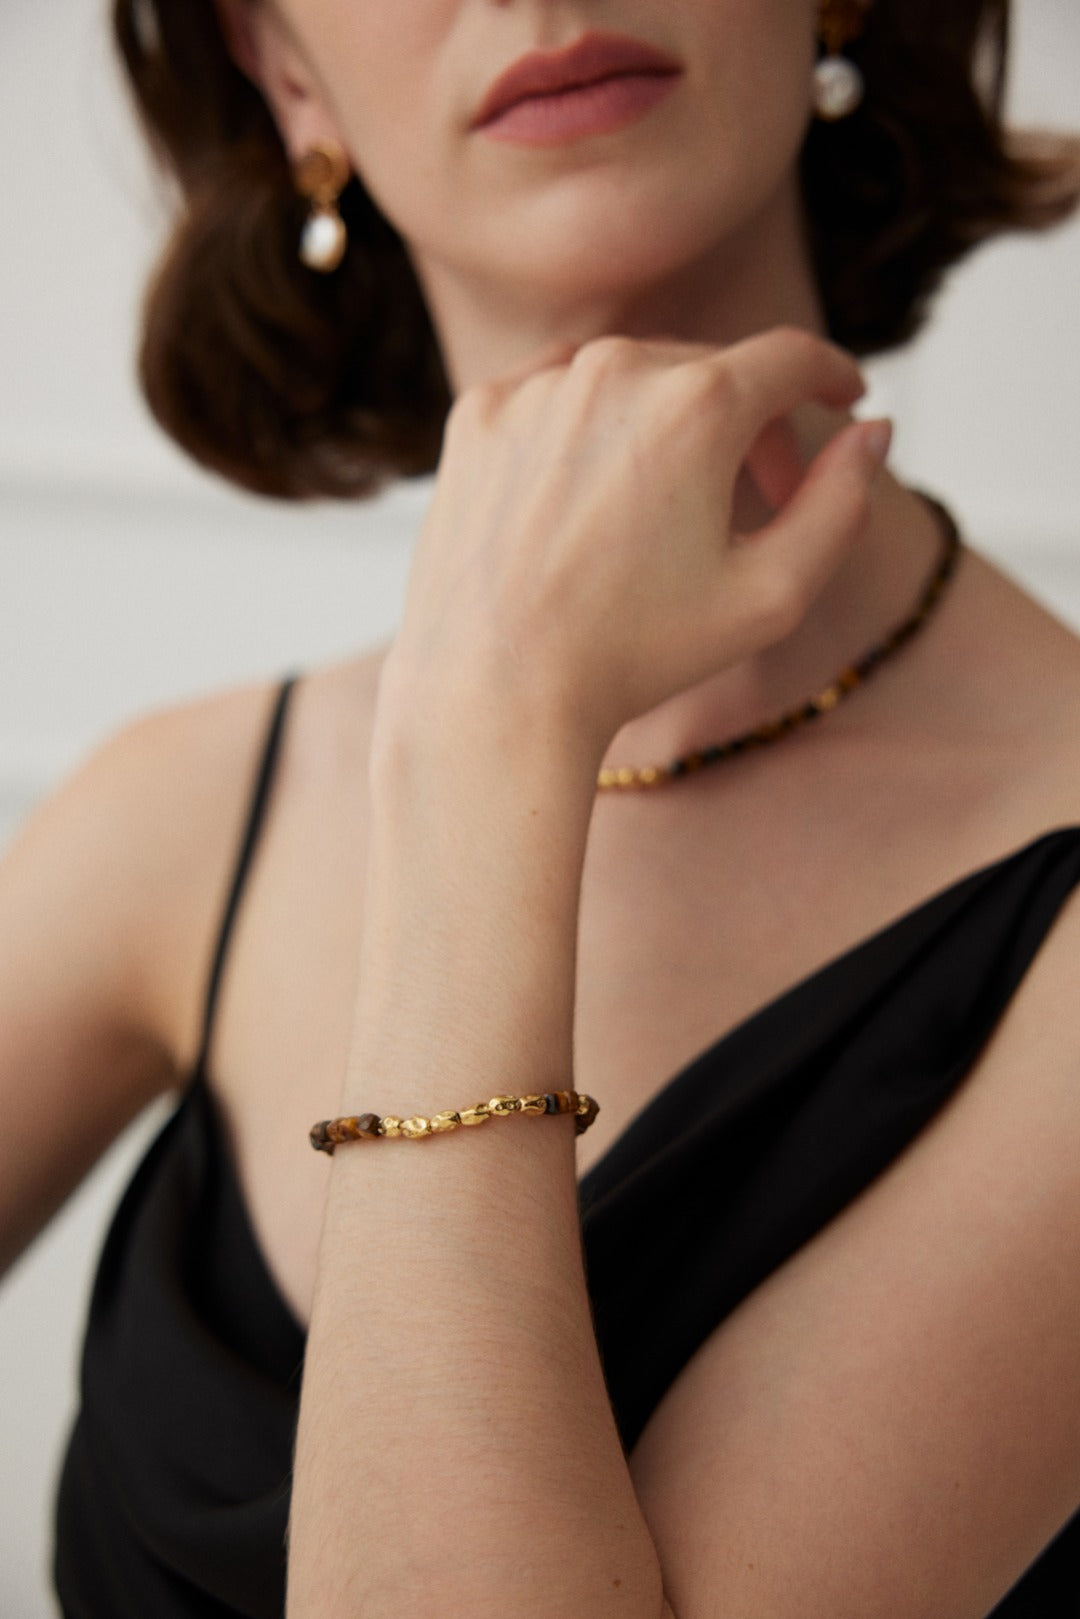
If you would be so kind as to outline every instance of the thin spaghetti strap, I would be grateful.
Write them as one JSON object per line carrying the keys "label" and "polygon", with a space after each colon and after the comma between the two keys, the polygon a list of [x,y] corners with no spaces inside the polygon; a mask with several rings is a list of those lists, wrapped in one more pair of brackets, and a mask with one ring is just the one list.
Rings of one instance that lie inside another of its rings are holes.
{"label": "thin spaghetti strap", "polygon": [[237,911],[267,806],[289,697],[300,676],[294,673],[282,680],[272,711],[244,832],[229,894],[220,925],[205,999],[201,1040],[192,1073],[194,1077],[204,1076],[223,968]]}

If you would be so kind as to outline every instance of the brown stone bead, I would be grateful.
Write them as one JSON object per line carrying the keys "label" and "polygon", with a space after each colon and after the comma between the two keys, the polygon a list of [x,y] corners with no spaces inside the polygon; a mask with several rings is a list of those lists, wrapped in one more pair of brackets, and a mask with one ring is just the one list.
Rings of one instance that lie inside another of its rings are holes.
{"label": "brown stone bead", "polygon": [[598,1103],[592,1098],[585,1098],[585,1105],[584,1110],[579,1110],[575,1118],[575,1134],[580,1135],[590,1126],[597,1116],[599,1109]]}

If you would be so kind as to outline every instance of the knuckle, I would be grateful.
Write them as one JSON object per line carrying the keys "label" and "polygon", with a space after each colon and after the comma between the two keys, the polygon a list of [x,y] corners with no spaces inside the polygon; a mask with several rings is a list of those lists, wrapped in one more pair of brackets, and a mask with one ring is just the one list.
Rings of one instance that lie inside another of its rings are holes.
{"label": "knuckle", "polygon": [[825,346],[822,340],[807,329],[791,323],[783,323],[774,329],[775,337],[797,352],[808,355],[818,353]]}
{"label": "knuckle", "polygon": [[772,328],[764,338],[778,358],[782,356],[790,361],[807,362],[820,358],[828,345],[819,337],[805,328],[793,324],[785,323]]}
{"label": "knuckle", "polygon": [[808,604],[803,583],[790,567],[764,560],[757,573],[756,586],[753,594],[752,615],[764,642],[768,644],[781,640],[794,631],[804,617]]}
{"label": "knuckle", "polygon": [[615,334],[592,339],[578,349],[571,363],[571,370],[593,376],[602,376],[614,371],[623,372],[637,359],[639,346],[633,339]]}
{"label": "knuckle", "polygon": [[717,355],[703,361],[700,368],[696,368],[697,399],[715,412],[726,414],[733,413],[745,400],[748,386],[726,355]]}
{"label": "knuckle", "polygon": [[460,393],[454,400],[448,413],[445,430],[447,438],[456,438],[476,432],[489,426],[497,414],[502,398],[502,388],[490,381],[471,385]]}

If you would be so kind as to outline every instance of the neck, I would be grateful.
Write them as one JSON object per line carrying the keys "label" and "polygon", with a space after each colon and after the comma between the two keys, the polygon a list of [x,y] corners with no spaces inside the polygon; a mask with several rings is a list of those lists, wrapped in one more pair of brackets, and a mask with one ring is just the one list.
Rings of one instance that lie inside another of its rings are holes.
{"label": "neck", "polygon": [[[944,540],[939,519],[919,496],[885,473],[878,480],[866,528],[794,634],[756,656],[721,672],[625,725],[613,739],[603,761],[604,767],[659,765],[743,733],[773,719],[811,698],[909,616],[942,554]],[[824,444],[841,418],[819,410],[812,421],[803,420],[800,442],[807,446]]]}

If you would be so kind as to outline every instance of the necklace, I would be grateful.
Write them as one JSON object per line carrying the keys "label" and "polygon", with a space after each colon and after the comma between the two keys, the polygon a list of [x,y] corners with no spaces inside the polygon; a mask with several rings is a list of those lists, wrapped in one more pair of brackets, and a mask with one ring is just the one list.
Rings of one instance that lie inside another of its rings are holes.
{"label": "necklace", "polygon": [[663,766],[601,768],[597,780],[598,791],[629,790],[659,786],[776,741],[836,707],[914,637],[932,615],[955,571],[962,543],[956,520],[940,501],[922,491],[916,491],[940,518],[943,530],[943,553],[910,615],[892,628],[886,636],[806,702],[755,728],[729,740],[683,756]]}

